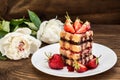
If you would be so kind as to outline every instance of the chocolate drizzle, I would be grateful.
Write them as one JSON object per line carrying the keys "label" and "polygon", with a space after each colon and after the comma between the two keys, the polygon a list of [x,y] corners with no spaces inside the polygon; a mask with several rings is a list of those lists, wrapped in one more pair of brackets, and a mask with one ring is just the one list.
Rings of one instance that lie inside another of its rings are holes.
{"label": "chocolate drizzle", "polygon": [[61,38],[60,40],[68,42],[71,44],[78,45],[80,45],[87,42],[92,42],[93,40],[94,39],[90,38],[87,40],[79,42],[75,42],[70,40],[66,40],[65,38]]}

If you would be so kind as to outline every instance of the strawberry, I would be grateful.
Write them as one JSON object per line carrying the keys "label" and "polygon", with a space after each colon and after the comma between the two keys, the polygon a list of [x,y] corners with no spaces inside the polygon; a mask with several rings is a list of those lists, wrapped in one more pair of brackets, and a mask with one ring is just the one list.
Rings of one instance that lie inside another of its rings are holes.
{"label": "strawberry", "polygon": [[69,65],[67,65],[68,72],[74,72],[74,67]]}
{"label": "strawberry", "polygon": [[64,17],[66,17],[66,20],[64,26],[64,30],[71,33],[74,33],[75,31],[73,27],[72,21],[71,20],[68,14],[69,13],[65,13],[68,15]]}
{"label": "strawberry", "polygon": [[90,24],[87,20],[82,26],[76,33],[84,33],[90,29]]}
{"label": "strawberry", "polygon": [[82,25],[82,21],[79,20],[81,19],[76,18],[75,22],[74,23],[74,27],[75,31],[79,30],[80,29]]}
{"label": "strawberry", "polygon": [[72,25],[73,24],[67,23],[65,23],[64,28],[64,30],[71,33],[75,33],[75,31]]}
{"label": "strawberry", "polygon": [[69,16],[67,12],[66,11],[67,16],[65,16],[66,20],[65,23],[69,23],[67,22],[72,23],[72,21]]}
{"label": "strawberry", "polygon": [[91,28],[90,23],[91,22],[86,21],[85,23],[87,31],[88,30]]}
{"label": "strawberry", "polygon": [[101,57],[97,57],[93,56],[95,57],[89,61],[86,65],[88,68],[93,69],[97,67],[99,63],[98,59]]}
{"label": "strawberry", "polygon": [[48,64],[51,69],[63,69],[64,65],[64,62],[61,55],[59,54],[55,54],[51,56],[46,56],[50,59],[48,59]]}
{"label": "strawberry", "polygon": [[87,71],[87,67],[79,62],[76,61],[75,60],[73,65],[76,71],[76,72],[81,73]]}

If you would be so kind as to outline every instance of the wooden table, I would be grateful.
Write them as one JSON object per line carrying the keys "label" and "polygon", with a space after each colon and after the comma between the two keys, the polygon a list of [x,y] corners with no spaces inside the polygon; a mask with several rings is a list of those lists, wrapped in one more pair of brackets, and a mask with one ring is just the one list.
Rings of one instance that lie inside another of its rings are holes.
{"label": "wooden table", "polygon": [[[35,69],[31,63],[31,58],[27,59],[25,59],[17,61],[13,61],[9,60],[5,61],[0,61],[0,80],[120,80],[120,25],[91,25],[93,26],[92,28],[94,31],[94,42],[99,43],[105,45],[114,50],[117,55],[118,59],[118,60],[115,66],[109,70],[103,73],[96,75],[88,77],[80,78],[65,78],[53,76],[49,75],[37,70],[36,67]],[[107,61],[107,58],[106,59]]]}

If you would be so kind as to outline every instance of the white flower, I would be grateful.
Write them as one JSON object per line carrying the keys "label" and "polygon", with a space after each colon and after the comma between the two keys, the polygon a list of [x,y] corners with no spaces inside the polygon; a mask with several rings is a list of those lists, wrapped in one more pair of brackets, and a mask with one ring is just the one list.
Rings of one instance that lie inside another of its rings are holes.
{"label": "white flower", "polygon": [[60,39],[60,32],[63,28],[63,24],[60,20],[54,19],[50,19],[52,20],[42,22],[39,29],[37,33],[37,38],[42,41],[49,44],[58,42]]}
{"label": "white flower", "polygon": [[18,29],[14,32],[19,32],[20,33],[25,34],[28,35],[26,34],[30,35],[31,34],[31,30],[28,28],[20,28]]}
{"label": "white flower", "polygon": [[31,35],[30,37],[31,31],[29,28],[22,28],[20,29],[19,29],[14,32],[9,33],[6,35],[1,39],[0,40],[0,50],[2,54],[3,55],[7,56],[9,59],[18,60],[20,59],[29,57],[30,54],[36,52],[34,51],[38,50],[41,45],[41,42],[33,37]]}

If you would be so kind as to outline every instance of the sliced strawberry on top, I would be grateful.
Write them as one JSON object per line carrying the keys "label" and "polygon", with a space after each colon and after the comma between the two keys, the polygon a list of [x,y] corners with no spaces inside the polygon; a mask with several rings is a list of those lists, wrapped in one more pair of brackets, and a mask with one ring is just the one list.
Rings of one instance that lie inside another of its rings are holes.
{"label": "sliced strawberry on top", "polygon": [[80,19],[76,18],[76,19],[73,26],[74,26],[75,31],[76,31],[81,28],[82,24],[82,20],[81,22]]}
{"label": "sliced strawberry on top", "polygon": [[75,33],[75,31],[72,24],[70,23],[65,23],[64,28],[64,30],[71,33]]}
{"label": "sliced strawberry on top", "polygon": [[74,61],[74,65],[73,63],[75,71],[79,73],[84,72],[88,70],[86,66],[80,63],[81,62]]}
{"label": "sliced strawberry on top", "polygon": [[83,24],[81,28],[80,29],[75,32],[77,33],[84,33],[88,30],[86,30],[86,25]]}
{"label": "sliced strawberry on top", "polygon": [[91,22],[86,21],[85,23],[87,31],[88,30],[91,28],[90,23]]}
{"label": "sliced strawberry on top", "polygon": [[84,33],[90,29],[90,24],[87,20],[82,26],[76,33]]}
{"label": "sliced strawberry on top", "polygon": [[65,23],[72,23],[72,19],[71,21],[70,17],[67,12],[65,13],[68,15],[65,16],[66,20]]}
{"label": "sliced strawberry on top", "polygon": [[68,14],[69,13],[65,13],[68,15],[64,17],[66,17],[66,20],[64,26],[64,30],[71,33],[75,33],[75,30],[74,30],[72,22]]}

